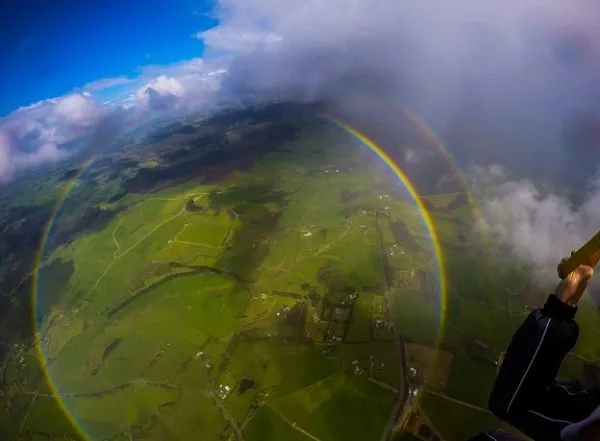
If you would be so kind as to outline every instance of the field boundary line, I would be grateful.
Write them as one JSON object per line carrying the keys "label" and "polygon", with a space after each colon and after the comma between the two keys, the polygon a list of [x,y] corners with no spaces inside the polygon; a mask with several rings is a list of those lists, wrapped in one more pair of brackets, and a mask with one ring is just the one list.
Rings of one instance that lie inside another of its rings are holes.
{"label": "field boundary line", "polygon": [[294,422],[291,421],[275,408],[269,404],[267,402],[266,406],[268,407],[275,413],[286,423],[295,430],[303,434],[309,438],[315,441],[322,441],[322,440],[311,434],[311,433],[300,427]]}
{"label": "field boundary line", "polygon": [[[130,247],[121,253],[117,255],[113,255],[114,257],[113,261],[109,265],[100,277],[89,290],[88,293],[94,290],[96,287],[103,279],[108,272],[116,262],[118,260],[123,257],[137,247],[151,235],[161,228],[169,222],[176,218],[180,216],[186,211],[185,205],[178,213],[168,218],[162,222],[141,238],[134,244]],[[188,197],[195,195],[193,194],[189,194],[185,196]]]}
{"label": "field boundary line", "polygon": [[119,227],[122,222],[124,218],[122,215],[119,221],[113,230],[111,234],[113,241],[117,249],[116,250],[113,254],[113,258],[117,258],[116,257],[120,250],[120,246],[115,236],[115,233]]}
{"label": "field boundary line", "polygon": [[37,392],[33,397],[28,407],[28,409],[24,417],[19,430],[19,436],[22,433],[25,423],[27,420],[32,407],[38,396]]}
{"label": "field boundary line", "polygon": [[457,404],[477,410],[485,413],[492,414],[492,412],[486,409],[470,403],[456,399],[442,393],[437,392],[429,389],[424,390],[428,393],[453,402]]}

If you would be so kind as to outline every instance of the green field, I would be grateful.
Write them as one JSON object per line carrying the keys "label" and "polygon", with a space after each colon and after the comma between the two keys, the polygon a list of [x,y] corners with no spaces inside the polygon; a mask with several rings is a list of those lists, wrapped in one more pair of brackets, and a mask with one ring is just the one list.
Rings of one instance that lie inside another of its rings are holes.
{"label": "green field", "polygon": [[[258,123],[214,123],[238,141],[208,148],[190,168],[167,141],[154,149],[133,147],[110,162],[112,168],[122,159],[136,158],[140,165],[126,167],[110,185],[91,191],[113,174],[109,165],[90,169],[101,177],[75,187],[52,231],[62,240],[50,238],[34,283],[25,276],[13,291],[29,298],[35,286],[39,287],[35,305],[9,300],[28,314],[24,323],[39,322],[38,329],[5,349],[2,370],[9,391],[0,396],[0,436],[18,440],[55,439],[149,440],[356,441],[380,440],[407,374],[393,331],[406,343],[415,343],[428,355],[441,345],[448,355],[445,367],[437,367],[440,386],[417,402],[445,441],[461,440],[496,422],[484,408],[496,370],[494,363],[527,310],[516,297],[526,281],[523,273],[507,264],[498,264],[485,246],[466,246],[457,235],[471,223],[469,207],[455,207],[460,195],[453,189],[427,198],[445,258],[448,298],[440,299],[439,271],[430,237],[415,206],[397,180],[356,141],[323,124],[305,123],[293,118],[293,136],[278,137],[278,130],[250,143],[242,133],[262,133]],[[580,357],[598,358],[595,342],[600,325],[589,304],[582,312],[582,327],[597,330],[584,335],[576,350]],[[95,220],[88,229],[77,216],[79,206]],[[582,373],[580,358],[569,361],[568,373]],[[57,184],[66,170],[58,170],[46,182]],[[41,204],[52,200],[39,186]],[[37,215],[26,222],[43,224]],[[11,317],[9,327],[21,320]]]}
{"label": "green field", "polygon": [[[466,406],[454,403],[442,397],[431,394],[425,394],[421,401],[421,408],[431,422],[434,428],[448,441],[463,441],[472,437],[480,432],[490,430],[499,426],[498,420],[489,412]],[[450,413],[451,417],[447,414]]]}
{"label": "green field", "polygon": [[496,367],[473,359],[467,356],[461,355],[454,355],[450,376],[447,387],[445,392],[451,397],[486,409],[489,393],[495,379],[496,373]]}
{"label": "green field", "polygon": [[[49,256],[39,275],[49,299],[41,298],[46,317],[41,334],[43,351],[51,359],[50,376],[79,429],[94,439],[115,439],[127,432],[141,439],[190,438],[199,433],[207,440],[244,432],[246,439],[309,439],[305,433],[324,441],[379,439],[395,397],[389,389],[367,381],[367,375],[395,384],[399,379],[392,341],[375,343],[371,329],[374,307],[384,283],[377,239],[378,190],[367,184],[368,167],[360,167],[360,152],[348,146],[345,155],[307,152],[306,141],[325,135],[310,133],[287,146],[293,155],[274,152],[243,173],[219,184],[184,186],[175,191],[171,188],[131,203],[99,231],[86,233]],[[33,394],[22,401],[23,434],[43,433],[57,437],[70,426],[57,417],[54,424],[43,424],[54,398]],[[340,333],[333,356],[327,355],[325,341]],[[392,215],[413,217],[410,206],[399,204]],[[388,369],[369,367],[371,357],[388,362]],[[345,419],[366,418],[359,430],[344,423]],[[313,171],[310,179],[294,171],[298,166]],[[343,172],[325,173],[321,164],[342,168]],[[353,372],[353,359],[361,363],[361,375]]]}

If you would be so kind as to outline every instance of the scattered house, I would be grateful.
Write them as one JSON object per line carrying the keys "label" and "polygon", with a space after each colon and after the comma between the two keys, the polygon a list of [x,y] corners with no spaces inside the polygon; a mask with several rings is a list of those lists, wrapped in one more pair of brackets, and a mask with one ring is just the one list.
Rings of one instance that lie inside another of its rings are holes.
{"label": "scattered house", "polygon": [[344,331],[345,327],[342,323],[336,322],[332,322],[328,328],[326,335],[324,337],[324,342],[342,342],[344,337]]}
{"label": "scattered house", "polygon": [[352,364],[353,368],[353,372],[355,376],[362,376],[366,373],[365,372],[360,366],[358,360],[353,360]]}
{"label": "scattered house", "polygon": [[308,231],[310,232],[304,233],[304,237],[308,237],[312,236],[312,232]]}
{"label": "scattered house", "polygon": [[231,387],[227,385],[219,384],[216,391],[217,395],[221,400],[225,400],[229,395],[231,391]]}
{"label": "scattered house", "polygon": [[385,367],[385,363],[382,361],[377,359],[373,356],[369,356],[369,362],[370,370],[371,374],[375,372],[382,371]]}
{"label": "scattered house", "polygon": [[375,328],[378,329],[383,329],[387,328],[388,329],[392,329],[393,325],[393,323],[387,321],[387,320],[379,318],[376,318],[375,321]]}

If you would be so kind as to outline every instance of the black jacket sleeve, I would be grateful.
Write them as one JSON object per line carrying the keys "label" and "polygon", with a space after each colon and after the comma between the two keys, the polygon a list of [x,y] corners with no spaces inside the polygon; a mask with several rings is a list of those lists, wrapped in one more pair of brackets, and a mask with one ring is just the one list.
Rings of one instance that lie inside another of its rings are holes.
{"label": "black jacket sleeve", "polygon": [[500,430],[490,431],[481,433],[474,437],[469,439],[468,441],[521,441],[523,440],[510,433]]}
{"label": "black jacket sleeve", "polygon": [[578,384],[560,384],[555,381],[561,364],[566,355],[574,346],[578,339],[579,329],[574,319],[576,308],[563,304],[555,295],[550,295],[543,308],[533,310],[513,336],[489,398],[489,409],[499,418],[511,424],[534,440],[547,441],[559,441],[561,430],[567,425],[585,419],[600,403],[597,392],[583,390]]}

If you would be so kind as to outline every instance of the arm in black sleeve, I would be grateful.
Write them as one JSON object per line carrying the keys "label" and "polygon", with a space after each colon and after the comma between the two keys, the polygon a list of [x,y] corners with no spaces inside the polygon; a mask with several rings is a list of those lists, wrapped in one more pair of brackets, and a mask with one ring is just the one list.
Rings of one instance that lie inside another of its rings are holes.
{"label": "arm in black sleeve", "polygon": [[511,424],[535,440],[559,440],[562,428],[586,417],[599,403],[586,392],[582,391],[573,392],[569,387],[557,384],[555,380],[564,357],[574,346],[578,339],[579,329],[574,319],[576,308],[563,304],[555,295],[550,295],[543,308],[533,310],[513,336],[498,374],[489,399],[490,410],[501,419]]}

